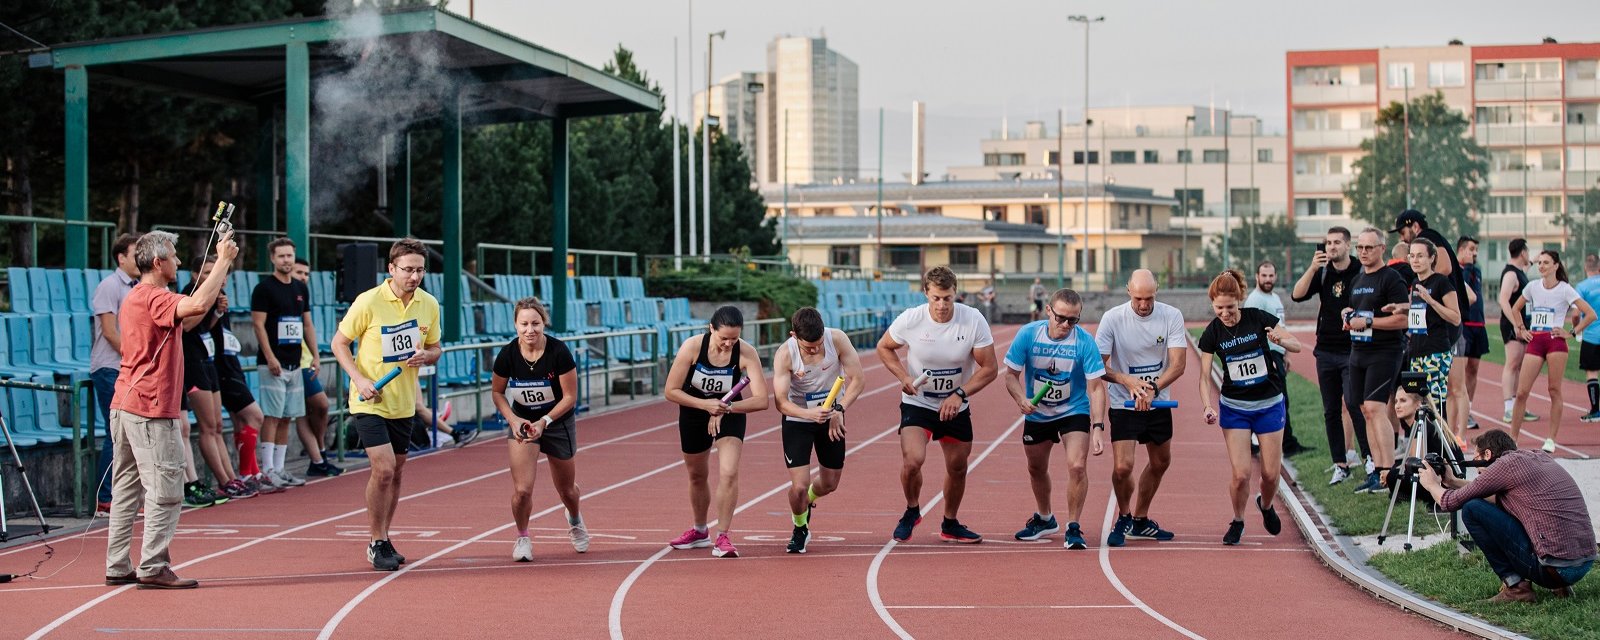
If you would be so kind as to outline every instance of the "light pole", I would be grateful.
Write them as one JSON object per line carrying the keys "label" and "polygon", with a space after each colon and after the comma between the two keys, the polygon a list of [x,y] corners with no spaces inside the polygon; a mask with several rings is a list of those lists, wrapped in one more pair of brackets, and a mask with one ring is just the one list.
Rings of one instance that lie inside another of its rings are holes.
{"label": "light pole", "polygon": [[1188,167],[1192,160],[1192,151],[1190,147],[1190,131],[1195,122],[1195,115],[1186,116],[1184,127],[1184,156],[1181,160],[1183,167],[1183,180],[1184,184],[1182,201],[1184,226],[1182,250],[1180,254],[1183,260],[1183,273],[1187,274],[1191,263],[1187,260],[1187,251],[1188,235],[1192,220],[1190,213],[1190,202],[1191,196],[1189,188],[1189,176]]}
{"label": "light pole", "polygon": [[[876,193],[876,237],[877,243],[876,254],[877,272],[881,272],[884,264],[883,257],[883,230],[882,226],[883,216],[883,157],[885,110],[881,105],[879,111],[878,134],[878,175]],[[879,274],[875,273],[875,277]]]}
{"label": "light pole", "polygon": [[1231,237],[1231,188],[1230,181],[1231,149],[1230,145],[1232,112],[1230,108],[1224,118],[1223,144],[1224,142],[1223,169],[1224,223],[1221,258],[1224,265],[1230,264],[1229,246]]}
{"label": "light pole", "polygon": [[681,170],[681,155],[679,130],[680,118],[679,107],[681,96],[679,81],[679,70],[678,39],[674,37],[674,78],[672,116],[673,184],[673,206],[674,270],[681,270],[683,253],[682,224],[683,220]]}
{"label": "light pole", "polygon": [[[691,117],[686,127],[687,138],[686,143],[686,174],[685,185],[687,193],[687,208],[685,212],[688,225],[687,255],[691,257],[698,255],[697,190],[694,188],[697,162],[695,150],[696,144],[692,110],[694,105],[693,96],[686,96]],[[693,78],[694,67],[693,58],[693,0],[688,0],[688,19],[687,58],[690,62],[687,66],[687,84],[692,88],[695,84]]]}
{"label": "light pole", "polygon": [[1583,159],[1583,178],[1579,181],[1583,192],[1583,213],[1585,221],[1581,238],[1582,251],[1584,256],[1588,256],[1587,245],[1587,240],[1591,230],[1591,212],[1588,194],[1589,193],[1588,180],[1589,176],[1587,159],[1589,154],[1587,128],[1585,124],[1585,114],[1577,113],[1577,118],[1582,134],[1584,148]]}
{"label": "light pole", "polygon": [[788,169],[788,135],[789,109],[785,109],[783,122],[784,148],[783,160],[784,164],[782,175],[783,183],[783,202],[782,221],[783,247],[785,259],[789,260],[789,248],[787,243],[788,231],[787,219],[789,215],[788,198],[789,181],[787,177]]}
{"label": "light pole", "polygon": [[1084,84],[1083,102],[1084,106],[1083,156],[1084,176],[1082,187],[1083,193],[1083,207],[1081,212],[1084,218],[1084,238],[1080,244],[1085,282],[1083,289],[1087,289],[1087,282],[1090,271],[1088,252],[1089,218],[1088,214],[1089,200],[1089,167],[1090,151],[1089,126],[1093,124],[1089,116],[1089,62],[1091,25],[1105,21],[1105,17],[1101,16],[1091,18],[1086,15],[1073,15],[1068,17],[1068,21],[1082,23],[1085,29]]}
{"label": "light pole", "polygon": [[1058,194],[1057,220],[1058,252],[1058,268],[1057,289],[1065,288],[1064,268],[1065,264],[1064,241],[1064,151],[1064,109],[1058,108],[1058,135],[1057,158]]}
{"label": "light pole", "polygon": [[715,38],[725,38],[725,30],[708,33],[708,40],[705,102],[706,106],[706,117],[703,127],[703,138],[702,142],[703,154],[702,178],[703,182],[703,223],[704,255],[709,258],[712,254],[711,231],[711,129],[717,125],[717,119],[711,115],[711,98],[713,59],[713,44]]}
{"label": "light pole", "polygon": [[[760,188],[759,174],[757,170],[760,164],[760,156],[758,147],[759,137],[752,131],[749,138],[751,142],[749,152],[751,160],[751,180],[758,192]],[[746,82],[745,90],[750,95],[752,116],[744,122],[751,123],[755,122],[754,112],[756,108],[755,102],[764,91],[765,87],[764,83],[757,81]]]}

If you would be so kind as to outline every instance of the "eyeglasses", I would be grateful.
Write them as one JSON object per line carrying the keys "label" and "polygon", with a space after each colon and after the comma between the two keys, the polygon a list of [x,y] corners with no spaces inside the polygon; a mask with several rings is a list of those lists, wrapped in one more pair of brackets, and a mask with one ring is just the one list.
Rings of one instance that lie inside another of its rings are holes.
{"label": "eyeglasses", "polygon": [[1371,251],[1380,249],[1382,245],[1376,245],[1358,244],[1354,247],[1359,251]]}
{"label": "eyeglasses", "polygon": [[1049,314],[1052,320],[1058,324],[1065,324],[1071,326],[1077,325],[1081,320],[1081,316],[1064,316],[1051,311]]}
{"label": "eyeglasses", "polygon": [[414,268],[396,267],[397,270],[405,274],[412,275],[423,275],[427,272],[425,267]]}

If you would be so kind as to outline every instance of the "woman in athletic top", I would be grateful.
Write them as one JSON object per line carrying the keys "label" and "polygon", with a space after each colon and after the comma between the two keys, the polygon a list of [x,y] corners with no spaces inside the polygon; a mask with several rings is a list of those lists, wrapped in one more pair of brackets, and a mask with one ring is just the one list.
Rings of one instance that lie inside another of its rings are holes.
{"label": "woman in athletic top", "polygon": [[1260,491],[1255,503],[1262,515],[1264,528],[1274,536],[1281,531],[1281,523],[1273,505],[1281,468],[1283,431],[1286,418],[1285,390],[1278,383],[1279,377],[1269,370],[1275,360],[1265,357],[1269,343],[1279,345],[1287,351],[1297,353],[1302,349],[1299,341],[1281,326],[1279,319],[1270,312],[1240,306],[1245,296],[1244,277],[1239,271],[1230,269],[1217,276],[1210,284],[1208,292],[1216,318],[1209,323],[1196,345],[1202,362],[1211,364],[1213,354],[1220,356],[1224,366],[1219,410],[1212,405],[1213,388],[1210,375],[1200,375],[1200,394],[1206,424],[1221,424],[1232,472],[1229,491],[1233,510],[1233,518],[1223,539],[1225,545],[1239,544],[1244,528],[1243,518],[1251,468],[1251,437],[1253,433],[1259,442],[1261,466]]}
{"label": "woman in athletic top", "polygon": [[1444,410],[1447,397],[1447,383],[1452,361],[1451,349],[1454,343],[1453,328],[1460,325],[1461,315],[1457,293],[1449,277],[1433,271],[1438,248],[1426,238],[1416,238],[1410,244],[1408,259],[1417,279],[1411,283],[1410,302],[1391,305],[1390,313],[1407,313],[1407,353],[1408,371],[1426,373],[1430,400],[1440,412]]}
{"label": "woman in athletic top", "polygon": [[[728,536],[738,491],[738,469],[743,439],[746,431],[746,414],[762,411],[769,407],[769,393],[759,357],[753,346],[741,339],[743,319],[737,307],[723,306],[712,315],[707,333],[691,337],[679,347],[666,381],[666,399],[679,405],[679,430],[681,446],[689,476],[691,510],[694,526],[669,543],[673,548],[686,549],[711,546],[714,557],[737,557],[737,550]],[[710,502],[709,483],[709,453],[714,441],[719,450],[718,534],[713,542],[707,529],[707,514]],[[722,401],[744,376],[750,380],[741,395]]]}
{"label": "woman in athletic top", "polygon": [[587,552],[590,539],[579,510],[580,493],[575,481],[575,411],[577,392],[576,361],[563,341],[546,334],[549,318],[547,310],[534,298],[525,298],[515,303],[514,314],[517,337],[501,349],[493,365],[491,397],[498,411],[508,424],[508,442],[513,490],[511,505],[517,533],[512,556],[514,561],[527,562],[534,559],[528,529],[533,506],[532,493],[537,474],[537,458],[542,453],[546,455],[557,494],[565,507],[569,535],[577,553]]}
{"label": "woman in athletic top", "polygon": [[[1548,362],[1548,390],[1551,406],[1549,419],[1550,433],[1541,447],[1547,452],[1554,452],[1563,411],[1562,380],[1569,356],[1567,339],[1574,334],[1580,334],[1595,317],[1595,311],[1569,283],[1558,252],[1547,249],[1539,254],[1533,263],[1541,277],[1526,284],[1509,314],[1518,338],[1527,343],[1518,380],[1516,394],[1511,412],[1511,434],[1514,440],[1519,438],[1529,395],[1542,367]],[[1565,318],[1574,304],[1584,313],[1571,333],[1564,329]],[[1523,312],[1527,313],[1525,325]]]}

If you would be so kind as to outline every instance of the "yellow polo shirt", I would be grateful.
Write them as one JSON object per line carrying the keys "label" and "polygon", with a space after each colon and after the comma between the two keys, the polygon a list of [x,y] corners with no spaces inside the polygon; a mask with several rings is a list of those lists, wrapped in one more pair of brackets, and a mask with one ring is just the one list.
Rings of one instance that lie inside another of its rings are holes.
{"label": "yellow polo shirt", "polygon": [[404,304],[395,294],[387,281],[359,295],[339,324],[340,333],[357,343],[356,365],[363,375],[376,382],[395,367],[402,367],[402,373],[383,388],[380,402],[361,401],[358,390],[351,386],[349,408],[352,413],[369,414],[391,419],[409,418],[415,416],[415,402],[418,385],[417,369],[403,365],[419,349],[440,344],[440,306],[435,297],[419,288],[414,293],[410,305]]}

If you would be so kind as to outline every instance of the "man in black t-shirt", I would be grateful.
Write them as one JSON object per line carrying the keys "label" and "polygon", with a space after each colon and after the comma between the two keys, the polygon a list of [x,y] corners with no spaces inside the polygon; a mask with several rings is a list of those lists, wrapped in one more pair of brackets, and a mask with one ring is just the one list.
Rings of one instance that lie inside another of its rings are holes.
{"label": "man in black t-shirt", "polygon": [[[1392,461],[1395,441],[1388,414],[1388,403],[1397,382],[1404,350],[1401,338],[1407,323],[1406,314],[1388,312],[1388,305],[1409,302],[1406,284],[1394,270],[1385,267],[1386,246],[1378,229],[1368,227],[1359,234],[1355,245],[1362,270],[1353,283],[1350,304],[1343,312],[1344,326],[1352,340],[1349,381],[1346,391],[1346,404],[1352,413],[1361,412],[1367,422],[1367,435],[1373,461],[1379,469],[1387,469]],[[1367,493],[1382,490],[1382,476],[1374,469],[1356,492]]]}
{"label": "man in black t-shirt", "polygon": [[[317,342],[310,311],[308,286],[292,277],[295,261],[295,243],[287,237],[269,242],[268,249],[274,268],[271,276],[260,280],[251,295],[251,316],[259,346],[258,367],[260,390],[259,402],[265,415],[258,452],[260,465],[266,478],[278,486],[301,486],[304,480],[286,473],[285,463],[290,425],[305,413],[304,384],[299,369],[303,343],[315,352]],[[306,443],[308,450],[316,443]]]}
{"label": "man in black t-shirt", "polygon": [[[1319,299],[1314,354],[1322,402],[1325,431],[1335,469],[1330,484],[1337,484],[1349,477],[1344,421],[1342,417],[1348,378],[1351,338],[1345,329],[1341,311],[1349,306],[1352,285],[1361,268],[1360,263],[1352,259],[1350,252],[1351,236],[1348,229],[1336,226],[1329,229],[1325,239],[1324,249],[1316,253],[1306,271],[1294,284],[1290,297],[1297,302],[1304,302],[1316,295]],[[1355,440],[1363,458],[1369,454],[1366,438],[1366,423],[1359,410],[1349,410]]]}

